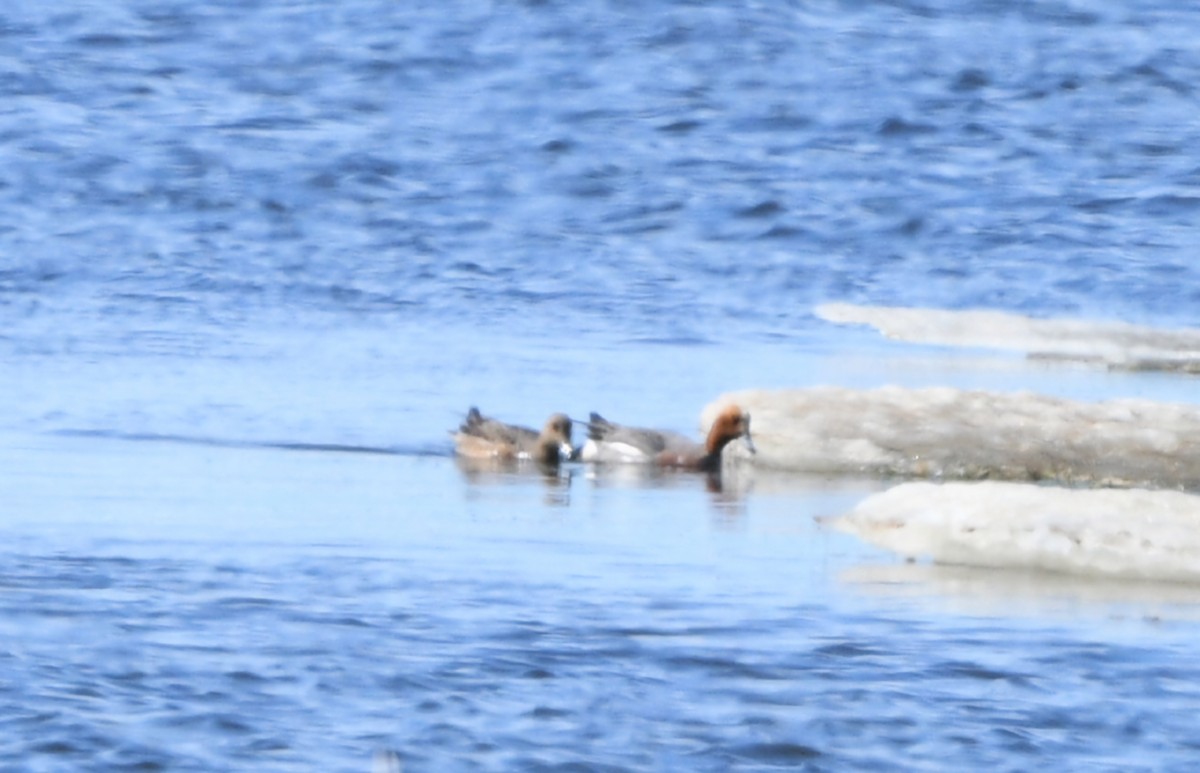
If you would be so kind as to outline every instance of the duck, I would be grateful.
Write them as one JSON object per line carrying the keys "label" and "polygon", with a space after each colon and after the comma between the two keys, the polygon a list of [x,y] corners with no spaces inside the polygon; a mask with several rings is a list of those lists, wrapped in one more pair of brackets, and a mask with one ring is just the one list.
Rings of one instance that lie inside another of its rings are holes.
{"label": "duck", "polygon": [[588,424],[588,439],[578,452],[578,459],[583,462],[653,464],[663,467],[715,472],[720,470],[722,450],[733,440],[742,437],[751,453],[755,452],[750,430],[750,415],[735,405],[728,405],[717,415],[702,445],[676,432],[625,426],[608,421],[598,413],[591,412]]}
{"label": "duck", "polygon": [[542,464],[553,465],[571,457],[574,451],[571,445],[572,421],[566,414],[556,413],[549,417],[540,433],[527,427],[509,424],[482,415],[477,407],[471,406],[465,419],[454,436],[456,455],[472,459],[531,460]]}

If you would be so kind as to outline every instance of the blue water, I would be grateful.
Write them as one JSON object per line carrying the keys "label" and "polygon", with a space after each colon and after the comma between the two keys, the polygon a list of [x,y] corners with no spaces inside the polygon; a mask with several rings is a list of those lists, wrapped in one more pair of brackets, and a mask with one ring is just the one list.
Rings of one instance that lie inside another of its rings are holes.
{"label": "blue water", "polygon": [[469,406],[534,425],[555,409],[693,431],[701,407],[726,389],[819,384],[945,383],[1070,394],[1191,399],[1189,381],[899,348],[815,318],[818,302],[1003,309],[1038,316],[1117,319],[1164,327],[1200,325],[1194,220],[1200,208],[1199,11],[1184,3],[929,2],[693,3],[94,2],[68,1],[0,9],[0,694],[0,766],[16,770],[370,770],[374,754],[393,751],[408,769],[1028,769],[1053,757],[1062,769],[1186,769],[1195,755],[1195,604],[1049,592],[1008,605],[1004,580],[981,571],[965,601],[938,584],[895,596],[851,579],[854,567],[888,560],[815,524],[882,484],[779,479],[713,493],[691,476],[625,480],[572,468],[560,476],[476,474],[451,460],[447,434]]}

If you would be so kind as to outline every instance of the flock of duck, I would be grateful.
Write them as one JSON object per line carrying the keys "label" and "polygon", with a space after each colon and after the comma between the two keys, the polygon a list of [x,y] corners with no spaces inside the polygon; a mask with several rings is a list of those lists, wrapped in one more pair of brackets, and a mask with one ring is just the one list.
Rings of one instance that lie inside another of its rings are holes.
{"label": "flock of duck", "polygon": [[[720,469],[722,452],[729,443],[741,438],[752,453],[754,448],[750,432],[750,416],[736,405],[729,405],[717,415],[703,443],[698,443],[678,433],[623,425],[612,422],[593,412],[587,422],[577,422],[564,414],[556,413],[549,418],[540,433],[530,428],[505,423],[483,415],[473,406],[454,436],[456,454],[469,459],[511,461],[527,460],[553,467],[567,461],[594,463],[641,464],[670,468],[715,472]],[[575,423],[586,425],[588,439],[578,448],[572,444],[572,430]]]}

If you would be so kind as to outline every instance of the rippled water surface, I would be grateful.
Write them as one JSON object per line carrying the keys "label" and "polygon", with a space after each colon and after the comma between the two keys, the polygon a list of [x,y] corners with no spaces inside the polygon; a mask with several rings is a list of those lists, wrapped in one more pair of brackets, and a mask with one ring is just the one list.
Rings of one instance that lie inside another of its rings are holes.
{"label": "rippled water surface", "polygon": [[[394,749],[412,769],[754,769],[808,765],[817,769],[991,766],[1018,769],[1041,755],[1127,770],[1152,751],[1163,764],[1190,759],[1190,707],[1195,706],[1194,625],[1181,615],[1196,599],[1178,591],[1091,589],[1094,597],[1058,582],[1030,580],[1016,618],[1007,607],[1013,581],[980,571],[946,579],[862,574],[846,567],[871,558],[869,549],[816,527],[813,516],[846,509],[858,489],[783,485],[745,500],[710,493],[692,476],[631,483],[601,478],[471,474],[445,459],[294,452],[58,438],[26,444],[4,461],[23,480],[0,491],[17,516],[4,527],[3,760],[16,767],[76,769],[368,769],[374,751]],[[47,468],[99,456],[68,477]]]}
{"label": "rippled water surface", "polygon": [[693,432],[701,407],[726,389],[817,385],[935,384],[1193,401],[1186,376],[1125,373],[889,344],[816,317],[818,303],[1000,309],[1040,317],[1105,318],[1161,327],[1198,326],[1195,219],[1200,201],[1197,107],[1199,13],[1187,3],[930,2],[692,3],[90,2],[81,0],[0,8],[0,698],[0,766],[16,770],[372,770],[397,762],[407,770],[1028,769],[1053,758],[1060,769],[1188,769],[1196,751],[1196,599],[1188,587],[1067,582],[1060,578],[904,565],[818,523],[888,484],[755,474],[714,489],[690,475],[630,476],[572,468],[554,476],[466,469],[451,459],[448,434],[469,406],[532,425],[556,409]]}

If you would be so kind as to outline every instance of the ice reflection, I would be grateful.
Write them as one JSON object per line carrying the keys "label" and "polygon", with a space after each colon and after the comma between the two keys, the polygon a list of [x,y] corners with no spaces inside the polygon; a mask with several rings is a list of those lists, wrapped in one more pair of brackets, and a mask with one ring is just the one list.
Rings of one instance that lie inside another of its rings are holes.
{"label": "ice reflection", "polygon": [[942,565],[916,562],[889,564],[863,564],[843,569],[837,576],[841,582],[861,593],[882,598],[922,600],[933,598],[948,605],[953,614],[979,615],[1007,617],[1016,614],[1059,616],[1065,613],[1099,610],[1108,615],[1120,615],[1122,606],[1132,607],[1131,616],[1151,622],[1170,619],[1200,620],[1200,586],[1178,583],[1147,582],[1076,576],[1056,572]]}

